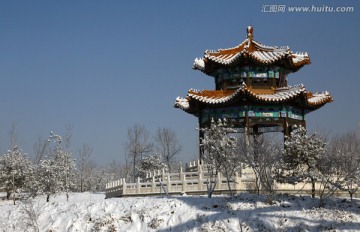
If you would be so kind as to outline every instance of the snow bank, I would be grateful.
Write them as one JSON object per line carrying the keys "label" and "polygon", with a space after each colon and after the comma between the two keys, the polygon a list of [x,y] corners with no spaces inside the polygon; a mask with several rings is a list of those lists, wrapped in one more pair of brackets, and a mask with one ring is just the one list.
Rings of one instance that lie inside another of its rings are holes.
{"label": "snow bank", "polygon": [[246,194],[237,195],[232,202],[227,196],[219,196],[209,199],[204,196],[138,197],[104,199],[104,194],[76,193],[70,196],[68,203],[64,194],[50,198],[50,202],[46,203],[46,196],[37,197],[33,200],[19,202],[14,206],[11,201],[2,201],[0,205],[0,231],[36,231],[36,227],[41,231],[186,231],[317,231],[322,230],[355,231],[360,230],[360,202],[357,198],[353,204],[348,200],[336,199],[329,200],[324,208],[316,208],[319,200],[308,197],[277,196],[271,205],[267,201],[266,196]]}

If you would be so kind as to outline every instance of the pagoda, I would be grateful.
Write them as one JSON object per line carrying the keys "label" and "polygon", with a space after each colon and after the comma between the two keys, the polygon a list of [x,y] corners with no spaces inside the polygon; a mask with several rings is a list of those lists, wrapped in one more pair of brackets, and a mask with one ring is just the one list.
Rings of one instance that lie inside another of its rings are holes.
{"label": "pagoda", "polygon": [[[212,119],[221,119],[226,118],[229,125],[248,136],[269,132],[281,132],[288,137],[296,124],[306,127],[305,115],[334,100],[328,92],[316,93],[308,92],[303,85],[289,86],[287,80],[288,74],[296,72],[304,66],[311,63],[308,53],[294,53],[287,47],[267,46],[253,40],[253,27],[248,25],[246,39],[236,47],[214,51],[206,50],[202,58],[196,58],[193,65],[193,69],[198,70],[214,78],[215,82],[215,90],[198,90],[190,89],[185,98],[178,97],[175,102],[175,107],[197,117],[200,128],[208,127]],[[199,139],[204,136],[200,130]]]}

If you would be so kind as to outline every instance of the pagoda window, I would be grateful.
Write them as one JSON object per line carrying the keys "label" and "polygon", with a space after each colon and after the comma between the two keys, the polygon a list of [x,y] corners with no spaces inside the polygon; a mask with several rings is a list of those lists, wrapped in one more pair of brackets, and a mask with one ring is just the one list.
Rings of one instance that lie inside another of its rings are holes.
{"label": "pagoda window", "polygon": [[278,71],[276,72],[275,73],[275,78],[278,79],[279,79],[279,75],[280,75]]}
{"label": "pagoda window", "polygon": [[274,71],[270,70],[269,72],[268,70],[268,77],[270,78],[274,78]]}

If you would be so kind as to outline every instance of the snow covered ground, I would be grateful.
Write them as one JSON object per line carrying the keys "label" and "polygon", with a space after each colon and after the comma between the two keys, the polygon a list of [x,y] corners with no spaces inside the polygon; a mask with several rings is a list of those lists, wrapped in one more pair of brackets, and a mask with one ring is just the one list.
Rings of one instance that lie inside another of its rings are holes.
{"label": "snow covered ground", "polygon": [[348,199],[338,198],[327,200],[325,208],[316,208],[318,201],[307,196],[277,196],[274,204],[268,204],[264,195],[239,194],[232,202],[227,196],[214,196],[211,200],[204,196],[137,197],[104,199],[104,194],[75,193],[71,195],[68,203],[64,194],[50,197],[50,202],[46,203],[46,196],[40,196],[31,201],[20,201],[14,206],[11,201],[0,200],[0,231],[36,231],[36,227],[41,231],[173,231],[360,231],[360,199],[356,199],[352,205]]}

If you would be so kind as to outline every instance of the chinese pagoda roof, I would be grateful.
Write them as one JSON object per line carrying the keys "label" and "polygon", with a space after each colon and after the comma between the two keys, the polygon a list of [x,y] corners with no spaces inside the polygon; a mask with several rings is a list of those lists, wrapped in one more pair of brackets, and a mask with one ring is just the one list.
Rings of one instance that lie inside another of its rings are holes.
{"label": "chinese pagoda roof", "polygon": [[230,48],[224,49],[220,49],[216,51],[212,50],[213,51],[206,50],[203,58],[196,58],[193,65],[193,69],[197,69],[207,74],[211,74],[218,69],[238,64],[247,64],[252,62],[258,65],[274,65],[286,68],[294,72],[298,70],[305,65],[311,63],[308,53],[293,53],[288,46],[283,47],[269,46],[264,45],[254,40],[253,39],[253,29],[250,25],[247,29],[247,37],[240,45]]}
{"label": "chinese pagoda roof", "polygon": [[265,105],[268,105],[292,103],[292,105],[297,105],[311,111],[319,108],[327,103],[334,101],[328,92],[318,93],[314,94],[306,91],[305,87],[302,85],[291,87],[272,89],[254,89],[250,86],[249,88],[244,82],[237,90],[204,90],[202,91],[190,89],[187,94],[186,98],[177,98],[174,106],[192,114],[197,114],[198,106],[200,105],[204,107],[215,107],[228,106],[238,101],[248,101]]}

